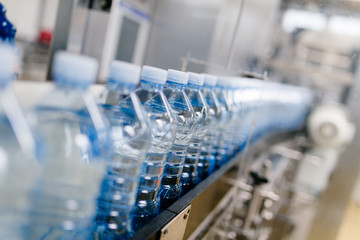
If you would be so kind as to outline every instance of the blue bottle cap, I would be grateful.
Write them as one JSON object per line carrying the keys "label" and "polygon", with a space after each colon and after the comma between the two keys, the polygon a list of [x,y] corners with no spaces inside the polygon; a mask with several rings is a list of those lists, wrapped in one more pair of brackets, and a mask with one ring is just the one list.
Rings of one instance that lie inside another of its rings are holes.
{"label": "blue bottle cap", "polygon": [[161,85],[165,84],[167,76],[167,71],[159,68],[148,66],[143,66],[141,74],[141,80],[148,82],[157,84],[161,84]]}
{"label": "blue bottle cap", "polygon": [[59,51],[54,55],[53,70],[53,77],[55,81],[64,84],[78,85],[87,86],[96,81],[97,74],[98,68],[98,63],[96,59],[87,56],[75,54],[64,51]]}
{"label": "blue bottle cap", "polygon": [[0,45],[0,85],[5,85],[12,81],[14,78],[14,72],[16,61],[16,57],[14,49],[14,47],[8,44],[2,43]]}
{"label": "blue bottle cap", "polygon": [[191,72],[187,72],[189,73],[188,84],[192,84],[198,86],[203,86],[204,82],[204,77],[203,75]]}
{"label": "blue bottle cap", "polygon": [[168,69],[167,77],[167,81],[169,82],[173,82],[181,84],[187,84],[189,75],[187,73],[180,71],[172,69]]}
{"label": "blue bottle cap", "polygon": [[2,41],[12,43],[14,42],[16,31],[16,29],[12,23],[7,19],[5,13],[6,13],[6,9],[0,2],[0,41]]}
{"label": "blue bottle cap", "polygon": [[112,82],[136,85],[139,83],[140,69],[140,67],[136,65],[129,63],[115,60],[111,63],[110,67],[109,78],[109,82],[112,81]]}

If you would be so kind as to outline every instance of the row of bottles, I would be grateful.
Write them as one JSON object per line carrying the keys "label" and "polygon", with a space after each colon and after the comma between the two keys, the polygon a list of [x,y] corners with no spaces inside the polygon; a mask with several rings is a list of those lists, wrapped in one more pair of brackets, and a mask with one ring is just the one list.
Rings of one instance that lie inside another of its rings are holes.
{"label": "row of bottles", "polygon": [[98,64],[93,58],[64,52],[56,53],[53,66],[54,89],[24,116],[18,105],[9,83],[13,80],[14,50],[6,45],[0,45],[0,200],[0,239],[128,239],[144,225],[244,149],[246,145],[273,133],[302,129],[312,101],[312,94],[305,89],[257,80],[232,77],[217,77],[207,74],[187,73],[171,69],[167,71],[149,66],[140,67],[127,63],[115,61],[110,66],[107,88],[99,98],[95,99],[88,90],[97,77]]}

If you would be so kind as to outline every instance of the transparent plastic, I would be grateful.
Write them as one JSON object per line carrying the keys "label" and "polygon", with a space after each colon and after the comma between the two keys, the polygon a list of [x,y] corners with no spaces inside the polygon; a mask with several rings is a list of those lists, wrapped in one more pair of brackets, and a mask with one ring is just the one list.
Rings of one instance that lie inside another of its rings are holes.
{"label": "transparent plastic", "polygon": [[233,106],[231,105],[226,86],[217,85],[214,90],[217,96],[221,110],[221,118],[219,126],[217,130],[219,132],[215,135],[219,137],[215,141],[213,148],[213,155],[216,161],[215,166],[216,169],[220,168],[226,161],[230,143],[228,140],[230,139],[231,133],[234,129],[231,129],[231,125]]}
{"label": "transparent plastic", "polygon": [[196,123],[195,113],[191,105],[191,103],[184,90],[185,84],[169,81],[165,84],[164,93],[172,109],[174,118],[176,119],[176,135],[172,146],[167,157],[161,187],[161,208],[165,209],[179,199],[181,190],[181,185],[180,181],[188,146],[191,139],[192,139],[197,122]]}
{"label": "transparent plastic", "polygon": [[162,90],[164,85],[154,82],[150,82],[145,80],[141,80],[141,85],[135,92],[141,102],[150,121],[151,133],[151,137],[149,146],[140,176],[140,180],[138,194],[133,219],[133,227],[135,231],[139,229],[153,218],[158,215],[160,207],[160,199],[159,195],[160,185],[163,174],[166,156],[174,141],[176,128],[170,107]]}
{"label": "transparent plastic", "polygon": [[18,104],[13,91],[9,85],[3,86],[0,86],[0,239],[21,240],[27,237],[26,232],[30,224],[30,220],[28,216],[28,212],[30,208],[29,193],[34,183],[40,172],[39,164],[36,159],[35,153],[41,155],[42,146],[33,133],[33,129],[30,128]]}
{"label": "transparent plastic", "polygon": [[96,199],[99,193],[100,184],[104,174],[105,162],[109,160],[108,149],[110,145],[109,130],[107,122],[103,118],[93,96],[82,85],[77,88],[72,85],[67,85],[63,83],[57,84],[55,89],[49,93],[33,111],[35,116],[33,120],[36,124],[46,145],[45,160],[43,164],[43,173],[33,194],[33,206],[31,214],[31,225],[29,239],[86,239],[90,238],[96,207]]}
{"label": "transparent plastic", "polygon": [[182,190],[181,194],[183,195],[194,187],[196,183],[197,174],[197,167],[201,151],[202,151],[203,141],[209,129],[211,118],[210,114],[209,107],[201,91],[200,90],[201,86],[192,84],[188,84],[185,89],[185,92],[189,99],[194,110],[197,122],[196,127],[194,131],[194,135],[190,142],[187,150],[187,154],[185,160],[181,180],[182,186]]}
{"label": "transparent plastic", "polygon": [[206,135],[203,141],[200,155],[197,168],[198,175],[197,182],[201,181],[211,174],[215,166],[215,159],[213,155],[213,147],[214,143],[218,141],[219,133],[218,129],[221,123],[221,110],[219,102],[215,93],[213,90],[213,86],[205,85],[201,88],[201,91],[205,99],[205,100],[209,107],[210,125]]}
{"label": "transparent plastic", "polygon": [[105,115],[110,120],[112,141],[111,158],[107,165],[105,178],[102,183],[101,193],[98,199],[98,208],[95,228],[99,239],[127,239],[131,237],[133,233],[132,226],[132,220],[133,210],[137,194],[140,171],[145,158],[146,153],[151,136],[149,122],[139,99],[134,92],[135,84],[117,83],[109,81],[108,89],[104,94],[101,106]]}

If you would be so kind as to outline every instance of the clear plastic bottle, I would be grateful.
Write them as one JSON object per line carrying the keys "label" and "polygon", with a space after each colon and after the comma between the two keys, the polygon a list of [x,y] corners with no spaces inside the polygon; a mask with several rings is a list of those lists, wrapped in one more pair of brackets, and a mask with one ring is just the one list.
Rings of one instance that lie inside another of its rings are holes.
{"label": "clear plastic bottle", "polygon": [[202,144],[205,137],[209,128],[211,119],[209,108],[203,95],[200,90],[203,85],[204,81],[204,77],[202,75],[190,72],[189,73],[188,84],[186,85],[185,92],[187,95],[195,112],[197,123],[195,130],[194,135],[189,144],[184,164],[181,181],[182,185],[182,195],[186,193],[194,187],[196,182],[197,174],[197,167],[199,159],[203,144]]}
{"label": "clear plastic bottle", "polygon": [[261,91],[264,82],[259,80],[254,79],[240,78],[238,84],[238,88],[236,96],[237,102],[241,103],[242,107],[241,116],[242,122],[239,129],[239,135],[238,139],[237,144],[239,151],[243,151],[247,146],[249,144],[254,141],[257,129],[257,124],[260,107]]}
{"label": "clear plastic bottle", "polygon": [[168,154],[164,171],[164,175],[162,179],[161,194],[161,208],[165,209],[179,199],[181,190],[181,176],[189,143],[193,136],[196,125],[195,113],[191,105],[191,103],[184,90],[188,80],[188,73],[183,72],[171,69],[169,69],[167,79],[164,90],[164,94],[166,97],[172,110],[176,125],[176,135],[172,146]]}
{"label": "clear plastic bottle", "polygon": [[230,159],[235,155],[238,151],[239,150],[237,145],[236,142],[239,137],[239,127],[242,123],[242,115],[241,115],[243,108],[242,103],[237,101],[236,97],[238,89],[238,78],[230,78],[229,80],[229,84],[227,92],[230,104],[232,105],[232,111],[231,120],[228,127],[228,133],[229,133],[228,137],[228,141],[227,146],[228,144],[228,150],[226,158],[229,160]]}
{"label": "clear plastic bottle", "polygon": [[132,236],[132,214],[137,194],[140,171],[143,163],[151,136],[149,122],[145,111],[142,106],[140,101],[134,91],[139,81],[140,67],[127,63],[118,61],[114,61],[111,65],[107,88],[101,101],[101,106],[105,115],[110,120],[112,144],[111,155],[111,159],[108,163],[105,177],[102,184],[101,194],[98,199],[98,208],[95,228],[99,239],[127,239]]}
{"label": "clear plastic bottle", "polygon": [[229,135],[231,135],[232,130],[230,127],[230,123],[232,119],[232,115],[233,107],[229,101],[228,92],[227,93],[229,82],[228,78],[224,77],[220,77],[217,81],[214,91],[218,99],[221,110],[221,119],[217,134],[218,138],[214,145],[214,150],[213,154],[216,159],[216,169],[220,168],[227,160],[227,155],[230,144],[228,140],[230,139]]}
{"label": "clear plastic bottle", "polygon": [[98,107],[93,97],[88,90],[89,86],[96,79],[98,64],[95,59],[65,52],[57,52],[54,57],[53,74],[56,86],[34,109],[34,121],[46,145],[45,158],[43,165],[43,171],[33,195],[33,203],[31,215],[31,231],[28,239],[89,239],[91,232],[96,210],[96,199],[99,193],[100,186],[104,173],[105,161],[109,161],[108,149],[110,145],[109,128]]}
{"label": "clear plastic bottle", "polygon": [[201,181],[211,174],[215,166],[215,159],[213,155],[212,156],[213,150],[213,145],[217,140],[217,133],[218,133],[217,129],[219,128],[221,119],[221,109],[218,100],[214,91],[214,87],[217,81],[217,78],[211,75],[203,74],[204,78],[204,84],[202,88],[201,87],[201,92],[204,96],[205,100],[209,107],[210,125],[206,135],[203,141],[200,155],[197,168],[198,175],[197,179],[197,183]]}
{"label": "clear plastic bottle", "polygon": [[159,195],[160,185],[163,173],[166,157],[175,137],[176,128],[170,107],[163,92],[163,86],[166,80],[167,73],[165,70],[148,66],[144,66],[141,73],[141,83],[139,87],[135,92],[139,98],[150,120],[151,134],[151,139],[141,174],[137,199],[133,220],[133,226],[134,230],[138,230],[153,218],[158,215],[160,207],[160,199]]}
{"label": "clear plastic bottle", "polygon": [[0,44],[0,142],[0,239],[20,240],[26,238],[26,229],[29,225],[28,213],[30,206],[28,195],[40,170],[35,154],[41,152],[41,146],[35,137],[32,128],[30,128],[19,106],[14,93],[11,87],[11,82],[15,79],[13,70],[15,63],[15,57],[14,48],[6,44]]}

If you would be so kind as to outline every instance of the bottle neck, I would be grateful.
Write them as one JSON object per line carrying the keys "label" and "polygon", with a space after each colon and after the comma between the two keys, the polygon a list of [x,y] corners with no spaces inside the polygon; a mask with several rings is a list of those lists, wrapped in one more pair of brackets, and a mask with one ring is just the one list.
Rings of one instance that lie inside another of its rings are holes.
{"label": "bottle neck", "polygon": [[88,90],[89,86],[88,84],[83,84],[68,82],[56,81],[56,88],[58,89],[70,91],[73,90],[82,92],[86,92]]}
{"label": "bottle neck", "polygon": [[153,91],[160,91],[162,90],[164,85],[162,84],[157,83],[149,82],[145,80],[141,80],[140,84],[140,88],[141,88]]}
{"label": "bottle neck", "polygon": [[213,90],[214,88],[214,86],[206,85],[204,85],[203,88],[209,90]]}
{"label": "bottle neck", "polygon": [[227,87],[221,85],[217,85],[216,84],[215,89],[218,89],[222,91],[225,90],[227,90]]}
{"label": "bottle neck", "polygon": [[107,87],[108,90],[113,92],[117,92],[119,94],[124,95],[128,95],[133,91],[135,90],[136,86],[136,84],[132,84],[119,82],[113,82],[109,81]]}
{"label": "bottle neck", "polygon": [[194,91],[199,91],[200,90],[202,86],[197,85],[189,83],[186,85],[186,89],[188,89]]}
{"label": "bottle neck", "polygon": [[168,81],[167,83],[166,81],[165,88],[177,90],[183,90],[185,89],[185,85],[184,84],[170,81]]}

